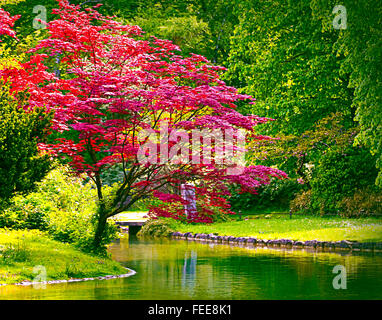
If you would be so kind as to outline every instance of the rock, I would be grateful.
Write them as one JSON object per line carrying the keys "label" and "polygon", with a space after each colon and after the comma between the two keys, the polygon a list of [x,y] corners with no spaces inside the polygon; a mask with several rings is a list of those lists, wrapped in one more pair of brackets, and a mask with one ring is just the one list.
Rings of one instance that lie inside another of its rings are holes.
{"label": "rock", "polygon": [[320,244],[321,247],[324,248],[328,247],[328,242],[326,241],[322,241]]}
{"label": "rock", "polygon": [[317,245],[317,241],[315,240],[307,240],[309,241],[305,241],[304,244],[305,246],[316,247]]}
{"label": "rock", "polygon": [[305,244],[301,241],[295,241],[293,244],[293,245],[298,246],[302,246]]}
{"label": "rock", "polygon": [[353,242],[352,247],[352,249],[360,250],[362,246],[361,247],[361,243],[357,242]]}
{"label": "rock", "polygon": [[340,242],[340,248],[349,249],[351,249],[352,245],[352,243],[348,241],[344,240],[343,240],[341,241]]}
{"label": "rock", "polygon": [[334,248],[335,248],[335,242],[328,241],[330,242],[327,243],[327,247]]}
{"label": "rock", "polygon": [[337,242],[333,242],[335,247],[337,248],[341,248],[342,244],[341,245],[341,241],[335,241]]}
{"label": "rock", "polygon": [[369,250],[373,250],[375,246],[375,242],[366,242],[364,243],[363,244],[363,249]]}

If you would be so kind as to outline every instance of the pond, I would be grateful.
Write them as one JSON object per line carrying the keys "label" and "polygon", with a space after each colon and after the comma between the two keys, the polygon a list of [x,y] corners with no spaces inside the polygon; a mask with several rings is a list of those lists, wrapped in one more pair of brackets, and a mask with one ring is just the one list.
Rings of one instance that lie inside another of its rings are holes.
{"label": "pond", "polygon": [[[109,280],[47,285],[46,289],[36,289],[32,287],[8,286],[0,287],[0,299],[137,299],[141,300],[172,299],[180,300],[187,299],[247,299],[382,299],[382,254],[374,253],[324,252],[309,252],[304,249],[282,249],[236,246],[229,245],[165,239],[155,240],[142,240],[125,238],[118,241],[109,248],[114,259],[137,272],[136,275],[126,278]],[[346,268],[347,278],[347,289],[333,289],[333,279],[338,275],[332,272],[335,265],[342,265]]]}

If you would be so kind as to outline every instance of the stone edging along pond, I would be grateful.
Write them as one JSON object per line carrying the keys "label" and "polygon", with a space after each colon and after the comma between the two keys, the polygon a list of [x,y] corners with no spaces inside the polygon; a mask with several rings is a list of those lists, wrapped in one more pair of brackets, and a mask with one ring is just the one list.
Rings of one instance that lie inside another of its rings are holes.
{"label": "stone edging along pond", "polygon": [[1,286],[12,285],[25,286],[34,285],[55,284],[65,283],[80,282],[86,281],[101,280],[108,280],[113,279],[124,278],[129,277],[136,274],[136,271],[133,270],[128,268],[124,268],[129,271],[128,273],[119,275],[109,275],[96,277],[82,278],[74,278],[66,280],[60,280],[40,281],[36,282],[30,281],[23,281],[19,283],[1,284],[0,283],[0,288]]}
{"label": "stone edging along pond", "polygon": [[210,234],[200,234],[198,233],[194,234],[190,232],[185,233],[175,232],[170,235],[173,238],[191,241],[199,241],[220,243],[233,244],[244,244],[256,246],[277,247],[311,248],[319,249],[344,250],[367,251],[382,251],[382,242],[361,242],[344,240],[340,241],[320,241],[316,240],[298,241],[288,239],[266,240],[248,237],[220,236],[212,233]]}

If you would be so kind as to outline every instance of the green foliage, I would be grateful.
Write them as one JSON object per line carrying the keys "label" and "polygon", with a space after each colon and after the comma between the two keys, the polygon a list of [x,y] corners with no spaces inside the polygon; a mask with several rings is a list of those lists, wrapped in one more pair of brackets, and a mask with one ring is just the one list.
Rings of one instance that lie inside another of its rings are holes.
{"label": "green foliage", "polygon": [[289,203],[302,187],[295,179],[287,179],[285,180],[273,179],[270,184],[259,187],[258,194],[250,194],[248,193],[240,194],[234,191],[232,196],[229,200],[233,211],[237,212],[241,211],[256,210],[263,210],[268,208],[283,209],[288,209]]}
{"label": "green foliage", "polygon": [[145,224],[137,234],[138,237],[149,236],[170,236],[170,234],[176,231],[172,228],[174,224],[173,219],[165,218],[161,218],[157,219],[152,219],[146,222]]}
{"label": "green foliage", "polygon": [[264,127],[263,131],[270,134],[284,133],[297,135],[311,128],[316,121],[333,112],[341,111],[349,114],[350,99],[346,79],[342,78],[339,72],[339,64],[342,58],[332,54],[332,47],[336,37],[330,32],[323,32],[321,28],[321,22],[313,17],[309,1],[302,0],[292,1],[269,1],[247,0],[239,3],[236,9],[240,22],[235,28],[234,35],[231,39],[231,49],[229,59],[229,70],[226,77],[235,87],[240,87],[243,92],[253,95],[257,101],[252,107],[243,111],[273,118],[278,120]]}
{"label": "green foliage", "polygon": [[27,106],[28,104],[26,95],[20,97],[16,100],[11,97],[7,88],[5,86],[0,89],[0,191],[0,199],[9,199],[14,192],[26,192],[33,189],[36,181],[40,181],[46,174],[50,168],[50,161],[48,155],[42,155],[38,153],[37,143],[43,139],[49,126],[52,115],[42,109],[38,109],[26,111],[19,106]]}
{"label": "green foliage", "polygon": [[194,15],[178,13],[179,16],[169,16],[169,12],[173,8],[166,6],[165,8],[159,3],[150,8],[145,8],[145,10],[139,10],[133,20],[129,21],[130,24],[137,25],[141,27],[146,32],[148,36],[153,35],[159,38],[171,40],[181,48],[182,54],[186,55],[192,53],[204,54],[209,43],[210,35],[208,24]]}
{"label": "green foliage", "polygon": [[10,243],[6,244],[0,249],[0,253],[4,263],[8,265],[19,262],[25,262],[30,257],[31,253],[29,249],[28,249],[24,238],[15,243]]}
{"label": "green foliage", "polygon": [[[231,215],[226,213],[227,212],[223,209],[219,207],[216,207],[212,206],[208,208],[213,212],[212,216],[211,214],[212,222],[225,222],[232,221],[233,219]],[[198,202],[197,204],[197,209],[198,207]]]}
{"label": "green foliage", "polygon": [[350,135],[357,131],[353,122],[354,110],[350,107],[353,93],[348,87],[348,76],[340,71],[344,56],[333,54],[333,47],[337,37],[333,30],[322,29],[321,17],[317,17],[309,1],[302,0],[292,1],[270,1],[246,0],[237,4],[235,12],[239,17],[239,22],[236,26],[231,41],[231,48],[229,58],[229,69],[225,76],[228,81],[243,92],[253,95],[256,99],[256,104],[249,106],[241,106],[242,113],[249,113],[272,118],[276,120],[259,127],[259,133],[267,134],[280,139],[251,146],[248,161],[258,164],[260,160],[264,165],[274,165],[288,173],[289,177],[300,177],[308,181],[304,168],[305,164],[318,164],[323,151],[336,144],[350,145],[355,137]]}
{"label": "green foliage", "polygon": [[12,15],[21,15],[20,19],[16,21],[15,26],[16,31],[20,40],[25,36],[41,32],[33,28],[33,21],[37,15],[37,13],[34,13],[33,10],[35,6],[42,5],[47,9],[47,20],[50,21],[55,17],[51,12],[53,8],[58,7],[56,0],[44,0],[43,2],[39,0],[31,0],[13,1],[5,0],[9,3],[5,3],[2,7]]}
{"label": "green foliage", "polygon": [[310,188],[309,190],[305,190],[300,192],[290,203],[290,209],[292,213],[310,213],[311,211],[312,195],[312,191]]}
{"label": "green foliage", "polygon": [[143,198],[139,200],[132,205],[129,210],[134,211],[147,211],[152,206],[158,206],[162,204],[163,204],[163,202],[157,198],[151,197],[153,198]]}
{"label": "green foliage", "polygon": [[382,115],[381,109],[382,101],[382,69],[381,65],[382,57],[382,1],[358,0],[345,0],[340,3],[346,8],[347,20],[347,27],[343,30],[334,30],[332,27],[332,21],[335,15],[330,12],[339,3],[335,0],[312,0],[312,6],[315,13],[322,21],[322,30],[328,30],[336,35],[336,42],[334,45],[335,54],[344,56],[340,72],[349,77],[349,88],[354,89],[354,95],[352,101],[352,107],[355,111],[355,120],[359,122],[360,131],[356,139],[358,143],[367,145],[370,149],[372,153],[376,155],[376,165],[380,169],[378,178],[376,182],[382,186],[382,125],[381,127]]}
{"label": "green foliage", "polygon": [[[81,177],[76,177],[70,176],[68,170],[64,167],[59,167],[49,173],[45,179],[38,184],[36,191],[25,196],[21,195],[17,195],[12,199],[9,207],[3,210],[0,214],[0,227],[8,227],[16,229],[24,229],[22,228],[45,230],[56,240],[71,243],[85,250],[90,250],[92,241],[94,236],[98,203],[96,191],[93,185],[88,183],[83,186]],[[116,236],[116,228],[113,223],[108,223],[103,239],[102,246],[108,243]]]}
{"label": "green foliage", "polygon": [[344,197],[339,204],[340,215],[344,217],[358,217],[370,215],[378,215],[382,214],[382,191],[377,192],[371,188],[363,190],[356,190],[354,194],[348,197]]}
{"label": "green foliage", "polygon": [[[104,6],[100,7],[100,12],[110,15],[115,15],[119,18],[139,26],[150,35],[155,35],[162,38],[172,40],[181,47],[183,54],[187,54],[191,52],[204,55],[213,62],[225,65],[230,47],[230,38],[233,33],[234,27],[238,21],[237,15],[234,12],[235,3],[228,0],[178,0],[174,1],[162,0],[144,0],[140,1],[126,0],[109,0],[103,2]],[[71,3],[79,4],[85,2],[81,0],[72,0]],[[84,6],[92,5],[91,2]]]}
{"label": "green foliage", "polygon": [[1,4],[2,6],[12,4],[16,4],[20,2],[27,1],[25,0],[1,0]]}
{"label": "green foliage", "polygon": [[354,193],[356,189],[364,189],[374,184],[377,171],[373,164],[375,160],[366,149],[357,147],[352,147],[343,152],[330,151],[323,156],[320,161],[318,166],[314,170],[313,177],[311,181],[312,191],[312,208],[315,212],[326,213],[336,213],[339,209],[338,204],[343,197],[350,196]]}
{"label": "green foliage", "polygon": [[344,125],[345,120],[343,114],[336,112],[321,119],[314,123],[312,128],[303,132],[301,135],[287,134],[279,134],[277,140],[266,141],[261,141],[257,143],[253,147],[249,157],[253,162],[260,159],[274,161],[278,163],[281,168],[286,169],[293,170],[289,176],[296,176],[301,178],[308,183],[310,179],[309,174],[306,169],[306,165],[317,163],[324,152],[329,149],[334,150],[341,151],[353,144],[355,135],[358,133],[358,128],[351,127],[347,129]]}

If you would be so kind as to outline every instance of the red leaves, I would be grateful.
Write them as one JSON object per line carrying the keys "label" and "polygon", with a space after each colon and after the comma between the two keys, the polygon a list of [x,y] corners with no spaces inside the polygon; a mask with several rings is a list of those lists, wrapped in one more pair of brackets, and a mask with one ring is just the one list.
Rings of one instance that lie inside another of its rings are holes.
{"label": "red leaves", "polygon": [[[231,213],[225,196],[229,195],[227,184],[240,184],[243,191],[255,192],[257,187],[270,181],[270,177],[286,178],[285,174],[279,170],[260,166],[245,168],[239,175],[227,174],[227,167],[215,161],[204,163],[205,157],[200,157],[202,163],[185,163],[181,160],[175,164],[161,154],[154,154],[152,158],[158,162],[139,163],[139,149],[146,143],[154,148],[142,152],[147,154],[176,146],[178,140],[157,139],[155,135],[162,132],[161,125],[167,122],[166,134],[179,133],[179,138],[190,138],[192,129],[236,132],[242,128],[252,135],[252,139],[261,140],[269,138],[255,135],[255,126],[270,120],[252,115],[246,116],[235,111],[236,103],[243,100],[254,101],[252,97],[238,93],[236,89],[228,86],[219,78],[219,73],[225,68],[211,65],[207,58],[197,55],[183,57],[176,54],[179,48],[170,41],[153,38],[149,41],[139,40],[140,27],[124,25],[100,14],[94,8],[81,11],[79,6],[70,5],[67,0],[59,0],[60,8],[53,11],[60,17],[47,25],[49,36],[29,52],[34,53],[28,61],[16,68],[0,71],[0,77],[9,82],[14,92],[28,89],[31,95],[30,104],[34,106],[44,105],[49,109],[55,109],[53,129],[60,132],[69,131],[70,139],[57,139],[57,144],[41,145],[43,149],[58,156],[67,156],[72,167],[78,172],[85,172],[91,177],[118,163],[122,163],[125,170],[125,179],[132,179],[121,185],[121,194],[132,196],[154,196],[166,203],[150,210],[151,214],[184,219],[184,201],[180,196],[163,192],[159,188],[167,184],[176,187],[188,180],[198,181],[195,191],[198,203],[198,214],[191,218],[193,222],[212,222],[212,216],[217,213]],[[44,63],[51,57],[59,58],[58,66],[64,76],[60,80],[48,72]],[[15,19],[0,10],[0,35],[3,26],[11,27]],[[197,153],[209,148],[212,153],[217,152],[216,145],[203,145]],[[143,138],[139,135],[145,130],[153,133]],[[188,156],[192,153],[191,146],[185,143]],[[232,146],[232,152],[238,152],[240,147]],[[179,155],[181,149],[173,155]],[[2,32],[10,35],[10,31]]]}
{"label": "red leaves", "polygon": [[[1,7],[0,10],[0,35],[6,35],[11,37],[17,40],[16,32],[12,29],[16,20],[20,19],[20,15],[14,16],[10,16],[10,14],[2,9]],[[1,38],[0,41],[1,43]]]}
{"label": "red leaves", "polygon": [[154,192],[153,190],[153,196],[164,202],[170,203],[179,202],[183,204],[185,202],[181,197],[181,196],[175,194],[171,194],[165,193],[155,190]]}

